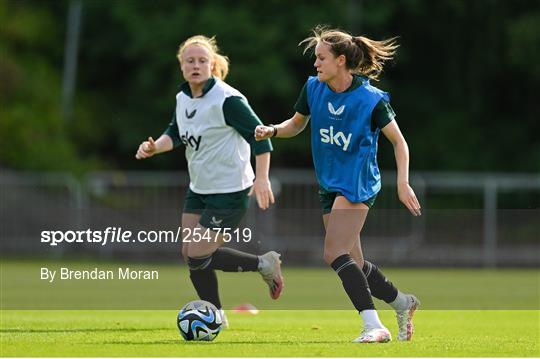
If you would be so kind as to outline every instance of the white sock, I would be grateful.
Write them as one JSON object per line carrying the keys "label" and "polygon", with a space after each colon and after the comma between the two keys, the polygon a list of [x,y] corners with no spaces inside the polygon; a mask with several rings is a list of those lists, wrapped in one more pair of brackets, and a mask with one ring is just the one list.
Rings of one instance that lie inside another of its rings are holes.
{"label": "white sock", "polygon": [[370,310],[364,310],[360,312],[360,314],[364,322],[364,327],[367,328],[385,328],[383,324],[380,321],[376,310],[372,309],[368,309]]}
{"label": "white sock", "polygon": [[409,307],[409,301],[407,295],[399,291],[398,292],[396,299],[392,302],[388,304],[397,311],[403,310],[407,310]]}

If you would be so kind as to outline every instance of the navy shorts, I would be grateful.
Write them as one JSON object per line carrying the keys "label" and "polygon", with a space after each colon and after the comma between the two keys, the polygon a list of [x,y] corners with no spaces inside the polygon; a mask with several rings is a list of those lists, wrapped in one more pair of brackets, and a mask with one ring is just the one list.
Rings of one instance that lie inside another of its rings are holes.
{"label": "navy shorts", "polygon": [[[318,194],[321,205],[323,209],[323,214],[327,214],[330,213],[336,197],[344,195],[339,192],[330,192],[325,189],[321,186],[319,186]],[[374,205],[377,195],[374,196],[363,202],[369,209]]]}

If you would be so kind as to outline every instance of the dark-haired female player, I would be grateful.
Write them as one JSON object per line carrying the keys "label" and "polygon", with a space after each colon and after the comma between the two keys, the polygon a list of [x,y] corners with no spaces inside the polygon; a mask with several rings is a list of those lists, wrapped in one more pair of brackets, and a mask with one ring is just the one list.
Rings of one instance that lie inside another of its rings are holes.
{"label": "dark-haired female player", "polygon": [[420,216],[420,205],[409,183],[409,154],[407,144],[395,121],[388,94],[372,86],[369,80],[376,79],[382,70],[384,62],[392,58],[397,47],[394,39],[376,41],[360,36],[352,36],[342,31],[317,27],[312,36],[302,41],[306,50],[314,48],[317,76],[308,79],[295,106],[296,112],[293,117],[278,125],[258,126],[255,131],[255,139],[261,140],[273,137],[287,138],[295,136],[303,130],[311,117],[311,142],[315,169],[320,186],[319,194],[323,210],[323,219],[326,230],[324,250],[324,259],[337,273],[347,294],[363,319],[364,327],[359,337],[353,341],[363,343],[391,341],[390,332],[380,321],[371,296],[384,300],[396,310],[399,329],[398,340],[410,340],[413,333],[412,317],[419,303],[415,296],[401,293],[381,272],[376,266],[364,259],[360,244],[360,234],[367,215],[381,187],[380,175],[376,159],[378,134],[382,132],[393,144],[397,166],[398,197],[414,216]]}

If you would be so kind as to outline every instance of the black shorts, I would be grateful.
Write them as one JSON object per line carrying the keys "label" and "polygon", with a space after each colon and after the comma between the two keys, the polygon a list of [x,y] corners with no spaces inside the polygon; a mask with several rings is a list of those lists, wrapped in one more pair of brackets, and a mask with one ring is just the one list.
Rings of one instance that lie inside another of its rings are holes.
{"label": "black shorts", "polygon": [[[344,195],[339,192],[330,192],[325,189],[321,186],[319,186],[318,194],[321,205],[323,209],[323,214],[327,214],[331,212],[332,208],[334,202],[336,197]],[[377,195],[375,195],[363,202],[369,209],[374,205]]]}
{"label": "black shorts", "polygon": [[209,194],[199,194],[188,189],[185,200],[183,212],[188,213],[200,214],[201,216],[199,223],[206,228],[229,228],[236,229],[247,211],[249,203],[248,195],[250,188],[240,191],[231,193]]}

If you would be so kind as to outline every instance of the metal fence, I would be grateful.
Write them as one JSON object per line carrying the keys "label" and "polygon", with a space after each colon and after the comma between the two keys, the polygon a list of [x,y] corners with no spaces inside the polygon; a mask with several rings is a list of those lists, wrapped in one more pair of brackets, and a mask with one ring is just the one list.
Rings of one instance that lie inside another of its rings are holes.
{"label": "metal fence", "polygon": [[[383,176],[383,188],[377,199],[375,207],[371,210],[362,235],[362,244],[365,256],[381,264],[419,266],[538,266],[540,254],[540,174],[488,174],[419,172],[411,176],[411,183],[425,210],[422,217],[412,217],[396,198],[395,173],[385,172]],[[124,228],[172,228],[179,226],[182,206],[189,180],[186,172],[93,172],[79,180],[69,173],[26,173],[5,171],[0,174],[1,250],[7,255],[34,255],[58,257],[77,255],[149,260],[178,258],[178,246],[103,246],[87,245],[49,247],[39,241],[40,232],[46,229],[58,230],[96,228],[113,225]],[[272,183],[277,202],[269,211],[260,211],[252,204],[243,224],[253,230],[254,241],[241,244],[250,251],[259,252],[274,249],[281,251],[290,263],[305,264],[322,264],[324,230],[317,193],[318,187],[312,170],[281,169],[272,171]]]}

